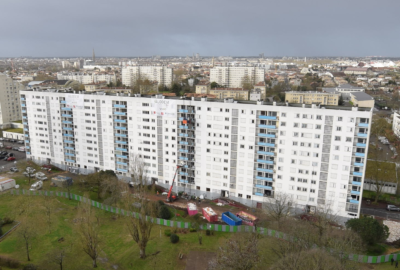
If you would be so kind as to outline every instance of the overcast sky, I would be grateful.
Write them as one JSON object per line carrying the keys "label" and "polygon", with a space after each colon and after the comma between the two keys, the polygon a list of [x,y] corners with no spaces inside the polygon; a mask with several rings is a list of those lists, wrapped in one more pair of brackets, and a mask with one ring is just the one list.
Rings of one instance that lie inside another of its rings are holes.
{"label": "overcast sky", "polygon": [[175,55],[184,56],[196,53],[205,56],[253,56],[263,53],[268,56],[400,56],[400,0],[394,0],[235,0],[103,0],[69,0],[63,1],[51,0],[1,0],[0,11],[0,57],[39,56],[90,56],[94,47],[97,56],[144,56],[159,55],[166,56]]}

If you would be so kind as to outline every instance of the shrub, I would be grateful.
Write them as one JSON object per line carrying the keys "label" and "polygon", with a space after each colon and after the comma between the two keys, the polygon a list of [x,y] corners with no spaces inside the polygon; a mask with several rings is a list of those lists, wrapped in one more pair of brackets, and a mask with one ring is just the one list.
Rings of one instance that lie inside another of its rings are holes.
{"label": "shrub", "polygon": [[163,219],[167,219],[171,218],[171,213],[168,207],[169,206],[163,205],[159,207],[158,212],[158,217]]}
{"label": "shrub", "polygon": [[211,232],[208,228],[206,231],[206,235],[209,236],[211,235]]}
{"label": "shrub", "polygon": [[165,230],[164,233],[166,236],[170,237],[171,235],[171,230],[167,229],[169,230]]}
{"label": "shrub", "polygon": [[364,217],[356,219],[351,219],[346,222],[346,227],[357,233],[361,238],[365,244],[372,246],[379,242],[385,241],[389,235],[389,230],[386,225],[380,224],[378,220],[368,217]]}
{"label": "shrub", "polygon": [[162,201],[162,200],[158,200],[157,202],[159,206],[162,206],[166,204]]}
{"label": "shrub", "polygon": [[37,270],[38,268],[38,267],[32,264],[28,264],[24,266],[23,270]]}
{"label": "shrub", "polygon": [[11,224],[15,221],[14,220],[8,217],[4,217],[2,220],[2,224],[4,225]]}
{"label": "shrub", "polygon": [[0,266],[4,266],[9,268],[13,268],[15,269],[20,267],[20,262],[16,260],[3,256],[0,255]]}
{"label": "shrub", "polygon": [[179,236],[175,234],[171,234],[170,239],[171,243],[175,243],[179,242]]}
{"label": "shrub", "polygon": [[198,231],[194,228],[190,228],[190,232],[195,232]]}

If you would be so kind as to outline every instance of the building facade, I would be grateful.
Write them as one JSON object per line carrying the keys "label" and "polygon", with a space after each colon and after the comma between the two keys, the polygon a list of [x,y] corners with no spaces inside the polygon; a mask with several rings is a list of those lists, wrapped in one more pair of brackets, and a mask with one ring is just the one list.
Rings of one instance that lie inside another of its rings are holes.
{"label": "building facade", "polygon": [[392,127],[394,133],[399,139],[400,137],[400,114],[398,112],[394,112],[393,116]]}
{"label": "building facade", "polygon": [[1,94],[0,103],[0,128],[8,128],[13,121],[21,120],[21,112],[19,96],[21,90],[25,88],[23,85],[15,81],[7,75],[0,73],[0,96]]}
{"label": "building facade", "polygon": [[57,73],[57,79],[60,80],[72,80],[77,81],[82,84],[90,84],[102,82],[106,82],[107,84],[111,83],[109,82],[116,83],[117,79],[117,77],[115,73],[95,72],[70,72],[66,73]]}
{"label": "building facade", "polygon": [[290,92],[285,92],[285,101],[291,103],[316,104],[338,106],[340,95],[339,93],[328,93],[313,91],[288,91]]}
{"label": "building facade", "polygon": [[219,99],[231,98],[241,100],[248,100],[249,98],[249,94],[250,90],[246,90],[241,88],[214,88],[209,90],[209,94],[214,95]]}
{"label": "building facade", "polygon": [[242,87],[243,79],[248,78],[253,85],[265,81],[264,76],[265,78],[265,69],[258,67],[215,67],[210,69],[210,82],[215,82],[222,86],[231,88],[235,88]]}
{"label": "building facade", "polygon": [[21,92],[27,157],[39,163],[51,163],[65,169],[73,169],[85,174],[99,170],[112,170],[122,177],[129,177],[129,161],[137,155],[144,160],[149,178],[166,187],[170,186],[178,163],[182,165],[178,172],[177,187],[198,194],[204,194],[209,198],[216,196],[235,198],[250,206],[257,206],[277,193],[287,193],[294,199],[297,208],[304,210],[314,207],[329,207],[337,214],[345,218],[359,216],[369,136],[369,128],[372,112],[355,107],[348,109],[329,109],[314,105],[308,106],[265,104],[258,102],[225,100],[221,102],[204,98],[167,98],[160,95],[151,97],[107,95],[98,93],[82,94],[27,90]]}
{"label": "building facade", "polygon": [[139,79],[147,80],[152,81],[157,81],[159,85],[167,86],[167,87],[171,86],[173,78],[173,69],[165,66],[127,66],[122,68],[122,74],[121,72],[122,80],[122,84],[128,86],[132,86],[135,81]]}

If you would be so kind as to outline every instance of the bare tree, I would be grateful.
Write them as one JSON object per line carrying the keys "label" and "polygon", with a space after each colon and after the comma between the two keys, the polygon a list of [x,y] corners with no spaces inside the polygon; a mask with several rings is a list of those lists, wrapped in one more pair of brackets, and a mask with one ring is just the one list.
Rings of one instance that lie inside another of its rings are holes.
{"label": "bare tree", "polygon": [[30,251],[32,247],[32,243],[37,234],[36,225],[34,222],[32,222],[26,218],[21,222],[21,224],[17,230],[18,234],[24,245],[25,251],[26,251],[27,261],[31,261],[30,255]]}
{"label": "bare tree", "polygon": [[100,223],[99,218],[95,217],[89,204],[80,204],[79,209],[78,219],[80,222],[79,230],[81,241],[83,251],[92,259],[93,268],[97,268],[97,259],[99,255],[100,251],[100,246],[99,248],[100,241],[100,237],[99,233]]}
{"label": "bare tree", "polygon": [[48,226],[49,233],[51,233],[51,228],[53,219],[54,205],[55,201],[53,197],[49,196],[45,196],[44,199],[43,203],[44,209],[45,207],[44,213],[46,217],[46,222]]}
{"label": "bare tree", "polygon": [[227,242],[221,247],[217,250],[216,258],[210,261],[208,269],[211,270],[249,270],[257,266],[260,260],[258,245],[261,236],[255,233],[242,234],[242,235],[237,234],[235,238],[227,240]]}
{"label": "bare tree", "polygon": [[267,215],[272,219],[277,222],[278,228],[281,226],[282,221],[284,221],[288,216],[292,214],[292,213],[294,202],[292,198],[292,195],[286,193],[280,192],[275,192],[274,197],[275,198],[272,198],[266,197],[264,202],[263,203],[263,207]]}
{"label": "bare tree", "polygon": [[102,179],[101,186],[101,196],[106,199],[104,199],[104,203],[110,205],[114,205],[121,201],[121,200],[128,192],[128,188],[127,184],[119,180],[117,176],[113,175],[107,175]]}
{"label": "bare tree", "polygon": [[146,199],[146,184],[148,183],[148,179],[146,167],[142,159],[136,155],[132,153],[130,162],[130,172],[132,176],[132,180],[135,184],[135,194],[132,196],[126,197],[126,202],[129,209],[135,210],[138,208],[133,208],[133,204],[140,207],[139,210],[140,217],[138,218],[131,215],[127,218],[127,226],[132,238],[138,245],[140,253],[140,258],[144,259],[146,256],[146,246],[150,239],[151,232],[155,223],[152,222],[152,216],[156,216],[156,203]]}
{"label": "bare tree", "polygon": [[60,270],[64,270],[63,269],[65,263],[66,257],[66,251],[63,249],[60,249],[52,251],[48,256],[50,261],[55,264],[59,266],[60,268]]}

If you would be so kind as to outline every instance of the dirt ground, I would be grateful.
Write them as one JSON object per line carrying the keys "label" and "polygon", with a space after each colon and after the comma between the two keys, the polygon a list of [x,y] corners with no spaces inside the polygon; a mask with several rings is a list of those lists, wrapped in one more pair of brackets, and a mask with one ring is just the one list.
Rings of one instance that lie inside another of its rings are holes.
{"label": "dirt ground", "polygon": [[231,200],[227,200],[230,202],[235,204],[233,205],[228,205],[222,206],[216,205],[216,203],[210,200],[201,200],[200,204],[197,200],[188,200],[180,198],[176,201],[171,203],[166,203],[166,195],[160,195],[162,194],[156,195],[157,194],[151,195],[149,193],[148,198],[154,201],[160,200],[164,201],[167,205],[184,210],[186,210],[189,202],[197,204],[198,209],[198,213],[202,215],[202,208],[211,207],[216,213],[219,217],[219,222],[215,224],[227,224],[220,221],[222,213],[227,211],[231,212],[235,214],[240,211],[244,211],[249,213],[254,214],[250,208],[239,203],[235,202]]}
{"label": "dirt ground", "polygon": [[208,266],[208,262],[215,257],[215,253],[211,252],[195,251],[190,251],[187,257],[186,264],[186,270],[206,270]]}

